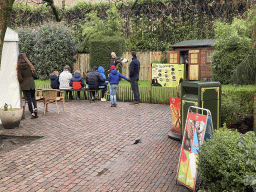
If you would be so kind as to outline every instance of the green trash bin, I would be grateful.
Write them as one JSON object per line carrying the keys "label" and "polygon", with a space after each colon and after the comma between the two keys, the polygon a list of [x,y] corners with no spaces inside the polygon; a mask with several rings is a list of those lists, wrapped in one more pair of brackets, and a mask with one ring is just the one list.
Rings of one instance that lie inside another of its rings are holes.
{"label": "green trash bin", "polygon": [[195,106],[203,108],[210,110],[212,116],[213,126],[214,129],[218,129],[220,125],[220,118],[221,96],[221,86],[220,82],[204,81],[186,81],[181,84],[181,134],[183,138],[183,134],[187,116],[188,108],[191,106]]}

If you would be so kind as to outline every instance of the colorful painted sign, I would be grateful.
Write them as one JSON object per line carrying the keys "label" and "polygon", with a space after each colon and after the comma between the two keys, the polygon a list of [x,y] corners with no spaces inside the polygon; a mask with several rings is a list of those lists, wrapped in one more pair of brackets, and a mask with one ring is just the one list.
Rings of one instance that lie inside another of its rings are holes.
{"label": "colorful painted sign", "polygon": [[152,78],[156,77],[159,84],[160,84],[164,87],[178,87],[180,78],[184,79],[185,75],[184,70],[184,64],[152,64]]}
{"label": "colorful painted sign", "polygon": [[197,166],[196,164],[198,156],[198,152],[197,151],[199,147],[203,142],[206,128],[207,120],[207,116],[189,112],[187,117],[184,135],[181,149],[181,153],[179,162],[177,178],[177,181],[189,188],[193,190],[194,190],[196,182],[197,170]]}
{"label": "colorful painted sign", "polygon": [[181,134],[181,118],[180,114],[181,104],[181,99],[176,97],[170,97],[170,107],[172,111],[171,112],[172,120],[171,122],[173,126],[172,125],[171,131],[175,133]]}

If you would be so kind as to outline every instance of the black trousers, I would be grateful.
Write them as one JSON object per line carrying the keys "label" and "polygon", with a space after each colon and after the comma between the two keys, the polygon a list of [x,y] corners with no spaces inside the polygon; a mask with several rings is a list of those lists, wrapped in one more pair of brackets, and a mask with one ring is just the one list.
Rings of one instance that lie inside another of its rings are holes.
{"label": "black trousers", "polygon": [[33,109],[32,104],[33,103],[34,108],[37,108],[37,102],[35,96],[35,89],[33,90],[29,89],[31,90],[23,90],[23,92],[25,96],[28,103],[29,110],[32,114],[33,113]]}
{"label": "black trousers", "polygon": [[140,101],[140,95],[138,85],[139,78],[137,77],[131,77],[130,80],[131,86],[134,96],[134,101]]}

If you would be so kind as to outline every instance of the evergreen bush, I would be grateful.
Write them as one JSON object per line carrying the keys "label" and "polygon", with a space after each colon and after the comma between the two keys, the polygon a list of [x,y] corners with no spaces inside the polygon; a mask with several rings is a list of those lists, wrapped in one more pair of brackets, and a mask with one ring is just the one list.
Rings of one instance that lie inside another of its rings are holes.
{"label": "evergreen bush", "polygon": [[[214,131],[214,134],[211,139],[201,145],[198,152],[199,156],[198,163],[198,172],[204,181],[209,184],[211,191],[231,191],[235,192],[248,191],[252,191],[253,183],[250,182],[255,175],[255,156],[251,156],[251,152],[255,153],[253,148],[249,151],[245,148],[248,147],[255,146],[255,133],[251,132],[247,132],[244,136],[236,131],[229,130],[224,127]],[[253,164],[251,163],[253,160]]]}
{"label": "evergreen bush", "polygon": [[40,79],[44,80],[48,79],[50,74],[54,71],[59,71],[59,72],[63,71],[64,66],[69,65],[72,70],[73,64],[76,60],[75,58],[76,52],[76,45],[75,38],[72,31],[63,25],[47,24],[41,27],[35,31],[35,35],[34,56],[33,61],[36,70]]}
{"label": "evergreen bush", "polygon": [[250,50],[251,44],[251,40],[248,33],[248,28],[244,20],[234,19],[234,21],[230,24],[219,22],[215,23],[215,33],[217,40],[215,44],[216,50],[213,52],[211,66],[213,79],[222,83],[223,84],[229,84],[233,82],[231,78],[236,68],[245,58],[247,54]]}
{"label": "evergreen bush", "polygon": [[33,48],[35,43],[35,33],[31,30],[33,29],[25,28],[21,28],[15,31],[19,34],[19,51],[20,53],[24,53],[29,60],[34,64],[33,62],[34,52]]}

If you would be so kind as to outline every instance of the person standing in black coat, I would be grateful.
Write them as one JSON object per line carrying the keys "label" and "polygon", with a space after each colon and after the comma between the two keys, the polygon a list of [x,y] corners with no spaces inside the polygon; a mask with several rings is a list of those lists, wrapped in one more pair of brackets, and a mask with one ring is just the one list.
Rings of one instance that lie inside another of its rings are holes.
{"label": "person standing in black coat", "polygon": [[[22,52],[20,55],[19,53],[17,67],[18,79],[20,83],[21,89],[23,91],[24,95],[25,96],[28,103],[29,110],[31,114],[31,119],[34,119],[38,117],[37,114],[38,110],[37,109],[37,102],[35,96],[35,88],[36,88],[34,80],[37,76],[33,65],[32,64]],[[32,105],[33,103],[33,107]],[[34,110],[33,108],[34,106]]]}
{"label": "person standing in black coat", "polygon": [[134,102],[131,104],[139,104],[140,99],[140,95],[138,85],[139,78],[140,64],[139,60],[137,58],[136,53],[135,51],[131,51],[132,60],[129,67],[129,74],[131,85],[132,90],[134,95]]}
{"label": "person standing in black coat", "polygon": [[[88,74],[87,72],[86,79],[86,83],[89,87],[90,90],[98,90],[99,88],[99,83],[102,82],[102,83],[105,82],[105,81],[100,73],[97,71],[98,67],[96,66],[94,66],[92,72],[91,70]],[[95,96],[95,92],[94,91],[90,93],[92,93],[92,101],[94,101]]]}

